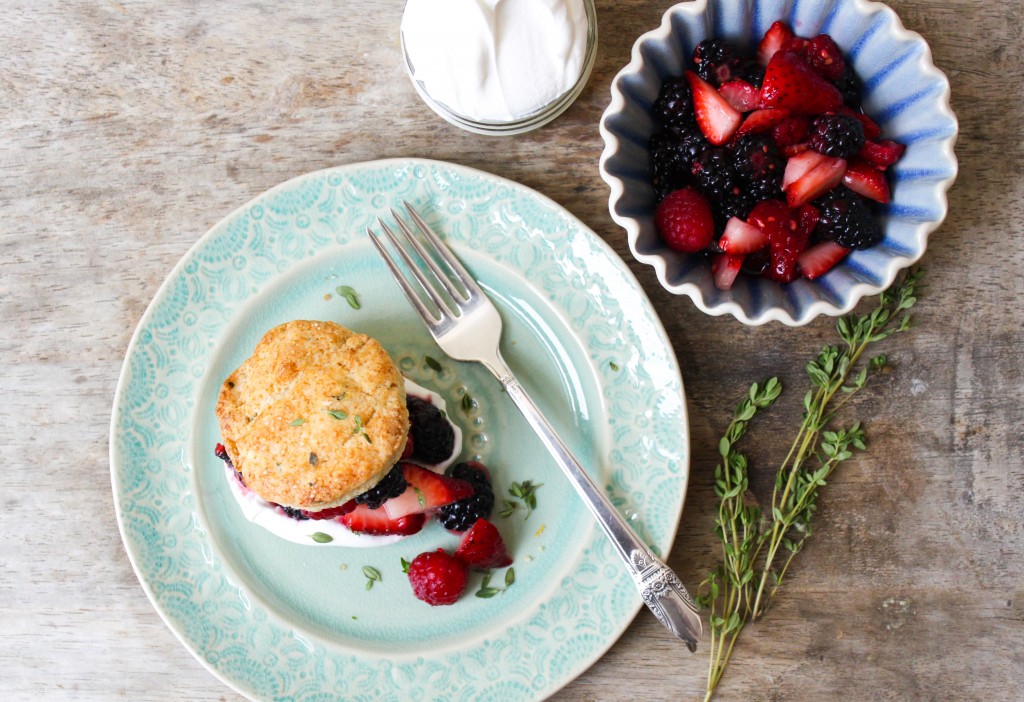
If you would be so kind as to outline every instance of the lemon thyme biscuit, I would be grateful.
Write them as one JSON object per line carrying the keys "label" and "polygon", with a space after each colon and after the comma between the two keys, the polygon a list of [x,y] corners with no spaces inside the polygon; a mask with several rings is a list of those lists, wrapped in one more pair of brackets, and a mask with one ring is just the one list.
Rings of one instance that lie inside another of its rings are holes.
{"label": "lemon thyme biscuit", "polygon": [[407,441],[409,422],[403,378],[378,341],[331,322],[297,320],[283,324],[267,332],[249,358],[223,382],[216,407],[225,449],[247,486],[263,499],[288,507],[312,511],[338,506],[375,485],[399,459]]}

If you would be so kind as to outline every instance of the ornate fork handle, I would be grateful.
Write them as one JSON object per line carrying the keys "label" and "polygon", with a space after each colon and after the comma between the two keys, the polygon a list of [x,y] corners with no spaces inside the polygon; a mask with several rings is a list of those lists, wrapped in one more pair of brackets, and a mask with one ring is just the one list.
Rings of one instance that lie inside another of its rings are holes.
{"label": "ornate fork handle", "polygon": [[650,552],[584,470],[547,421],[498,354],[497,358],[485,364],[500,381],[513,401],[564,472],[614,545],[628,568],[644,602],[660,622],[686,643],[693,652],[702,635],[702,627],[696,606],[679,579],[671,569]]}

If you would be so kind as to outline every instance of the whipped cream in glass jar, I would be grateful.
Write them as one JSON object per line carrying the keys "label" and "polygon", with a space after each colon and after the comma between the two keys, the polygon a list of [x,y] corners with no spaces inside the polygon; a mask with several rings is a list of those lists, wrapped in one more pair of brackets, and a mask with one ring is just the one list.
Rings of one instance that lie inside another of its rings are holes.
{"label": "whipped cream in glass jar", "polygon": [[406,67],[416,90],[432,109],[448,121],[470,131],[486,134],[516,134],[539,127],[558,116],[575,100],[587,82],[596,55],[597,29],[593,0],[408,0],[402,20],[401,37]]}

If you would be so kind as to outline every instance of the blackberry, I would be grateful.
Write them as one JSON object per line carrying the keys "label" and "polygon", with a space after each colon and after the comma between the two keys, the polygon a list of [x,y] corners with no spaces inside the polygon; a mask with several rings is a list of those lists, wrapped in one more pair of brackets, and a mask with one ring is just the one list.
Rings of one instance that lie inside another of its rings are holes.
{"label": "blackberry", "polygon": [[737,174],[748,182],[766,181],[780,182],[785,168],[785,161],[771,138],[761,134],[748,134],[739,139],[733,153],[733,164]]}
{"label": "blackberry", "polygon": [[716,228],[716,236],[721,235],[728,221],[733,217],[737,217],[745,221],[751,211],[761,200],[766,199],[746,189],[742,189],[737,192],[729,193],[719,201],[713,210]]}
{"label": "blackberry", "polygon": [[410,433],[413,440],[413,449],[412,458],[428,464],[437,464],[451,456],[454,446],[454,431],[439,409],[429,402],[410,395],[407,400],[411,428]]}
{"label": "blackberry", "polygon": [[733,164],[732,154],[726,148],[714,147],[704,151],[693,164],[692,173],[699,188],[708,199],[714,202],[718,202],[740,191],[739,180]]}
{"label": "blackberry", "polygon": [[300,509],[279,505],[284,513],[289,517],[298,521],[302,521],[310,519]]}
{"label": "blackberry", "polygon": [[692,164],[708,145],[707,141],[698,129],[693,132],[684,132],[678,136],[665,133],[655,134],[650,141],[650,150],[652,157],[652,184],[655,188],[659,202],[670,192],[692,183]]}
{"label": "blackberry", "polygon": [[743,72],[747,67],[747,60],[738,47],[731,43],[721,39],[708,39],[699,43],[696,47],[693,54],[693,62],[696,67],[696,72],[701,78],[717,87],[731,79],[745,77]]}
{"label": "blackberry", "polygon": [[230,467],[234,470],[234,465],[223,444],[217,443],[215,447],[214,455],[218,458],[226,463]]}
{"label": "blackberry", "polygon": [[387,499],[399,496],[406,490],[407,485],[400,462],[394,466],[374,487],[358,495],[354,499],[357,504],[362,504],[371,509],[379,509]]}
{"label": "blackberry", "polygon": [[765,67],[753,60],[747,61],[741,69],[739,77],[751,84],[758,89],[762,87],[765,74]]}
{"label": "blackberry", "polygon": [[452,476],[469,482],[474,488],[474,495],[441,507],[438,514],[439,521],[447,529],[460,532],[468,530],[480,518],[488,518],[493,508],[495,499],[489,476],[481,464],[472,461],[456,464],[451,471]]}
{"label": "blackberry", "polygon": [[852,249],[865,249],[875,245],[883,239],[883,233],[873,211],[865,199],[843,186],[839,186],[814,202],[819,211],[819,220],[814,231],[814,236],[822,240],[833,240],[841,246]]}
{"label": "blackberry", "polygon": [[812,123],[809,141],[810,148],[829,157],[848,159],[857,153],[864,144],[865,136],[862,123],[854,116],[838,114],[827,114],[816,117]]}
{"label": "blackberry", "polygon": [[847,63],[843,74],[838,80],[834,81],[834,85],[838,88],[843,97],[845,105],[855,110],[861,109],[861,96],[862,86],[859,77],[849,63]]}
{"label": "blackberry", "polygon": [[662,86],[652,108],[655,121],[669,129],[685,129],[696,126],[691,88],[686,80],[680,77],[674,77],[666,81]]}

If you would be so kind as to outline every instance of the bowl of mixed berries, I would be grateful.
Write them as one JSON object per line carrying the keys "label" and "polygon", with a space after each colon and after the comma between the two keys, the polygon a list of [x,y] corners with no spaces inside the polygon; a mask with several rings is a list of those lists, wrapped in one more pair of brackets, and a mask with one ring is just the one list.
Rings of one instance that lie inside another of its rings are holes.
{"label": "bowl of mixed berries", "polygon": [[774,320],[801,326],[820,314],[844,314],[865,296],[883,291],[902,270],[923,256],[928,236],[946,216],[946,192],[956,176],[955,142],[958,124],[949,106],[949,84],[934,66],[925,40],[904,28],[892,9],[868,0],[829,0],[818,3],[771,0],[700,0],[671,7],[658,28],[641,36],[633,46],[631,62],[612,80],[612,99],[600,122],[605,144],[600,169],[611,190],[611,217],[626,230],[632,255],[654,268],[661,284],[672,293],[688,295],[705,313],[731,314],[748,325]]}

